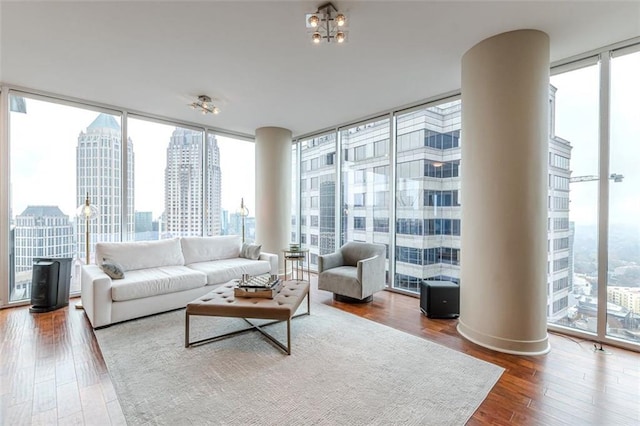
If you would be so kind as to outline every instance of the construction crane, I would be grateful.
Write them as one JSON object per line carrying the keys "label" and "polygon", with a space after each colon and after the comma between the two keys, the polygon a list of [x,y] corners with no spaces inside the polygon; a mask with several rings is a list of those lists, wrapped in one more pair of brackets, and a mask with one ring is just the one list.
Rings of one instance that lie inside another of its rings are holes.
{"label": "construction crane", "polygon": [[[575,182],[579,182],[594,181],[599,180],[599,176],[595,175],[586,175],[584,176],[579,176],[571,177],[570,180],[571,183]],[[618,174],[614,173],[609,176],[609,179],[613,180],[615,182],[622,182],[624,177],[622,174]]]}

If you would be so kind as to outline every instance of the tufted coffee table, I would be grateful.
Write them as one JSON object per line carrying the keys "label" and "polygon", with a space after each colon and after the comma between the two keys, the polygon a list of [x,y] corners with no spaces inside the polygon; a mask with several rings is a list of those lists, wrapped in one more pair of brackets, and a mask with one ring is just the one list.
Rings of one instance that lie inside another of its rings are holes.
{"label": "tufted coffee table", "polygon": [[[185,347],[197,345],[219,340],[248,331],[257,330],[289,355],[291,354],[291,342],[290,323],[292,318],[310,314],[309,282],[293,280],[284,282],[281,290],[273,299],[257,298],[234,297],[235,282],[231,281],[216,288],[207,294],[187,304],[186,310],[185,333]],[[235,317],[244,319],[251,327],[193,342],[188,341],[190,329],[189,320],[191,315],[204,316]],[[286,346],[264,330],[262,327],[284,321],[287,321],[287,341]],[[307,312],[296,315],[294,314],[306,296],[307,300]],[[253,323],[246,318],[259,319],[271,319],[275,321],[259,325]]]}

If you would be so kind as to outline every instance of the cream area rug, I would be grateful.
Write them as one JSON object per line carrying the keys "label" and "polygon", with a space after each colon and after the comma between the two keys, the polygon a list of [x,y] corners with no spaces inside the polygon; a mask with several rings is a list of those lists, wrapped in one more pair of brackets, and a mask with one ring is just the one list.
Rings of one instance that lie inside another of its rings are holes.
{"label": "cream area rug", "polygon": [[[184,349],[184,309],[115,325],[95,332],[128,424],[201,425],[463,425],[475,411],[502,374],[502,368],[426,340],[325,305],[311,304],[311,315],[292,319],[292,354],[288,357],[256,330],[199,346]],[[242,319],[191,316],[191,341],[245,327]],[[286,323],[268,325],[267,330],[286,343]]]}

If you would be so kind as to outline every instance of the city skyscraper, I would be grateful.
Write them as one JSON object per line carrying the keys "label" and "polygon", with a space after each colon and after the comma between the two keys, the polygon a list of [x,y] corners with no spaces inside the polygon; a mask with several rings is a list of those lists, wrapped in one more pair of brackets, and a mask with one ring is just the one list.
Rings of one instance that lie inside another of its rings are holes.
{"label": "city skyscraper", "polygon": [[180,128],[176,128],[172,134],[167,151],[167,160],[165,172],[165,222],[163,238],[182,236],[209,236],[221,234],[221,185],[220,154],[215,135],[209,134],[205,146],[203,146],[203,132]]}
{"label": "city skyscraper", "polygon": [[153,219],[152,212],[148,211],[135,211],[135,241],[157,240],[159,235],[157,230],[154,231],[154,223]]}
{"label": "city skyscraper", "polygon": [[571,152],[572,148],[570,142],[559,137],[555,133],[555,100],[557,88],[550,86],[549,113],[548,196],[548,284],[547,318],[553,323],[567,317],[569,305],[569,294],[572,289],[573,267],[573,231],[570,225],[569,218],[570,166]]}
{"label": "city skyscraper", "polygon": [[28,206],[21,214],[17,215],[14,231],[14,238],[15,286],[11,289],[13,293],[22,291],[22,295],[12,294],[11,300],[24,298],[29,296],[33,263],[34,258],[54,257],[59,258],[71,258],[74,254],[74,237],[73,226],[68,216],[61,211],[58,206]]}
{"label": "city skyscraper", "polygon": [[[135,223],[134,210],[134,157],[132,140],[128,139],[123,148],[120,123],[111,115],[100,113],[96,119],[87,127],[86,132],[81,132],[78,139],[76,162],[76,205],[83,205],[87,196],[92,204],[98,208],[98,217],[89,221],[90,241],[89,248],[92,262],[95,242],[114,242],[133,239]],[[126,148],[127,174],[127,206],[126,217],[127,228],[124,233],[121,228],[123,209],[123,195],[121,191],[123,149]],[[78,253],[81,259],[85,259],[85,220],[79,217],[77,230],[78,234]]]}

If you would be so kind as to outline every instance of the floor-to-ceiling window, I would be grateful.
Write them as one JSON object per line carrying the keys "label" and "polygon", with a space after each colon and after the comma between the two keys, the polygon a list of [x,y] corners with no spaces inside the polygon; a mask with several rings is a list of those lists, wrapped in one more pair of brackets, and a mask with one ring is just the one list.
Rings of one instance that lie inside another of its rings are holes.
{"label": "floor-to-ceiling window", "polygon": [[[8,156],[9,160],[9,278],[6,290],[9,297],[3,304],[30,300],[34,258],[72,258],[71,295],[80,291],[79,273],[81,264],[94,261],[95,243],[106,241],[150,240],[189,235],[244,234],[248,241],[255,240],[255,150],[253,141],[213,133],[198,127],[190,127],[168,120],[150,119],[141,115],[100,108],[52,97],[10,90],[7,105],[9,112]],[[87,221],[82,215],[80,208],[88,201],[96,214]],[[239,209],[242,201],[246,208]]]}
{"label": "floor-to-ceiling window", "polygon": [[164,215],[166,199],[165,186],[165,179],[169,171],[167,167],[167,154],[172,134],[176,127],[172,125],[145,120],[140,118],[128,117],[127,122],[128,137],[132,141],[134,153],[133,173],[135,177],[133,202],[134,206],[133,239],[137,241],[154,240],[167,238],[166,227],[166,219]]}
{"label": "floor-to-ceiling window", "polygon": [[292,162],[291,167],[292,189],[291,200],[291,226],[290,243],[299,244],[298,215],[299,208],[298,204],[300,200],[299,187],[300,181],[298,178],[299,171],[298,144],[294,143],[291,147],[292,150],[291,155]]}
{"label": "floor-to-ceiling window", "polygon": [[617,338],[636,342],[640,341],[640,220],[640,108],[640,50],[636,52],[616,55],[611,60],[611,99],[610,110],[609,217],[607,304],[607,335]]}
{"label": "floor-to-ceiling window", "polygon": [[598,145],[599,89],[599,68],[597,64],[593,64],[552,76],[551,81],[550,113],[551,121],[548,182],[549,186],[548,206],[549,210],[548,228],[549,232],[548,246],[547,319],[551,323],[596,333],[597,329],[597,297],[598,275],[597,247],[599,150]]}
{"label": "floor-to-ceiling window", "polygon": [[333,253],[336,247],[336,218],[335,214],[337,182],[336,175],[337,166],[336,159],[336,132],[331,132],[300,140],[298,144],[300,152],[300,215],[299,219],[300,227],[299,242],[303,248],[309,249],[310,263],[311,270],[317,270],[318,255]]}
{"label": "floor-to-ceiling window", "polygon": [[134,163],[128,168],[135,177],[134,194],[128,194],[130,202],[135,208],[134,217],[127,225],[133,229],[131,240],[154,240],[182,236],[220,235],[220,164],[217,143],[214,135],[208,136],[207,143],[203,145],[204,131],[197,129],[191,129],[170,124],[146,120],[144,118],[128,117],[127,124],[128,137],[134,152]]}
{"label": "floor-to-ceiling window", "polygon": [[[640,55],[637,46],[628,46],[618,51],[607,51],[553,68],[549,94],[548,172],[547,280],[543,284],[547,290],[547,318],[552,328],[569,328],[575,332],[638,342],[640,317],[640,232],[635,218],[640,213],[639,176],[634,176],[638,156],[635,150],[640,132],[636,104],[640,96],[637,77],[640,73]],[[394,112],[395,128],[389,146],[395,151],[373,164],[381,146],[373,136],[380,122],[347,125],[339,129],[341,167],[337,182],[330,177],[332,188],[341,187],[338,205],[333,205],[333,213],[340,223],[334,248],[346,241],[381,241],[389,246],[394,275],[388,284],[392,288],[417,294],[422,280],[445,280],[459,282],[460,236],[463,226],[460,221],[461,201],[460,172],[462,159],[460,153],[462,103],[453,97]],[[318,180],[313,172],[319,166],[313,159],[320,151],[314,138],[302,140],[300,191],[302,242],[316,248],[319,240],[312,230],[319,223],[317,213],[319,206]],[[602,153],[611,151],[607,174],[600,175],[608,158]],[[600,240],[608,240],[608,259],[603,246]],[[604,138],[603,129],[610,125],[610,135]],[[387,205],[392,186],[394,203]],[[610,62],[611,72],[600,72]],[[328,209],[325,216],[334,220]]]}
{"label": "floor-to-ceiling window", "polygon": [[460,231],[461,209],[460,205],[461,113],[461,100],[453,100],[396,114],[396,192],[395,197],[396,219],[395,248],[395,279],[392,287],[418,293],[422,280],[447,280],[459,283]]}
{"label": "floor-to-ceiling window", "polygon": [[548,319],[550,324],[594,335],[601,341],[608,337],[635,343],[640,342],[640,229],[637,218],[640,213],[640,176],[636,172],[638,162],[637,141],[640,132],[637,102],[640,97],[640,87],[637,76],[640,72],[640,54],[636,48],[635,53],[627,51],[601,53],[599,57],[587,58],[552,77],[551,117],[552,127],[549,158],[549,244]]}
{"label": "floor-to-ceiling window", "polygon": [[[250,241],[255,239],[254,143],[182,126],[129,116],[127,129],[134,153],[135,196],[133,200],[135,207],[133,234],[135,240],[149,240],[185,236],[209,236],[225,234],[241,235],[244,221],[245,239]],[[244,216],[240,208],[243,202],[249,214]]]}
{"label": "floor-to-ceiling window", "polygon": [[[54,102],[13,91],[10,95],[9,135],[10,151],[10,199],[9,302],[30,299],[33,258],[72,258],[76,264],[86,261],[86,227],[88,222],[90,239],[88,256],[92,259],[92,249],[95,242],[119,240],[121,235],[122,211],[121,182],[122,176],[122,150],[128,147],[121,140],[120,116]],[[97,216],[88,221],[77,215],[77,207],[85,203],[87,197],[97,208]],[[79,292],[78,268],[73,268],[74,275],[71,281],[71,292]]]}
{"label": "floor-to-ceiling window", "polygon": [[255,142],[220,135],[215,136],[214,143],[211,142],[212,133],[209,137],[208,154],[209,162],[207,167],[210,207],[219,217],[220,223],[213,228],[211,233],[205,235],[213,235],[244,235],[245,241],[254,241],[256,232],[255,213],[258,207],[255,203]]}
{"label": "floor-to-ceiling window", "polygon": [[[372,242],[387,246],[387,259],[390,245],[389,225],[391,206],[389,179],[390,121],[388,117],[348,127],[340,130],[341,164],[341,196],[340,215],[341,219],[340,234],[340,245],[349,241]],[[387,261],[387,272],[389,266]]]}

